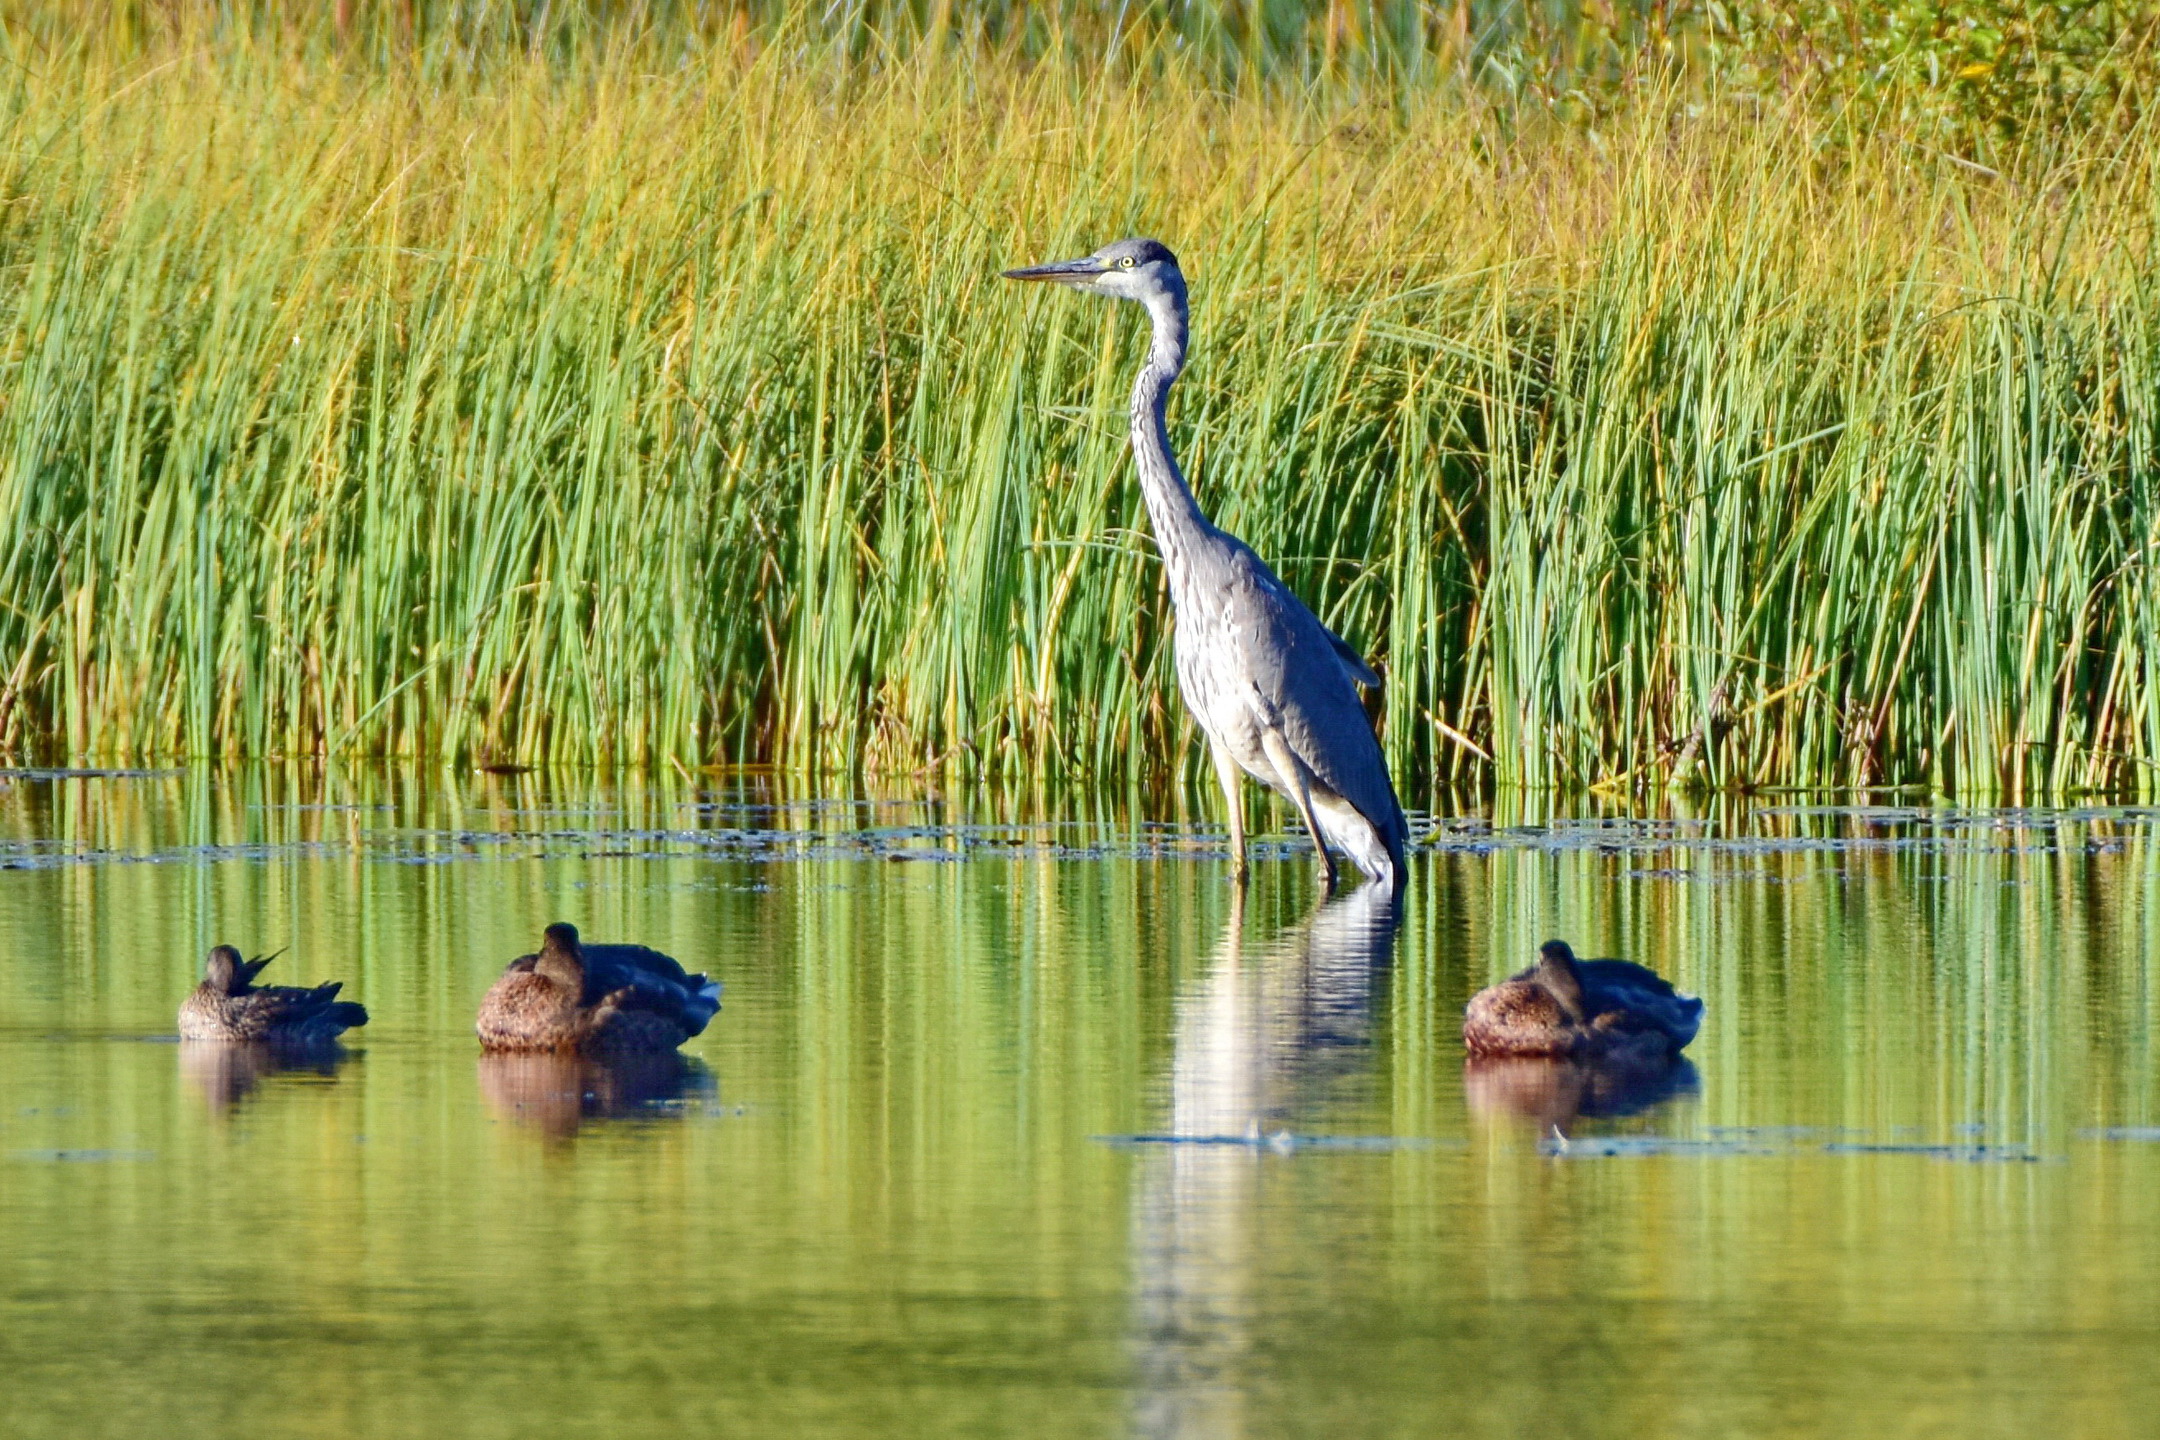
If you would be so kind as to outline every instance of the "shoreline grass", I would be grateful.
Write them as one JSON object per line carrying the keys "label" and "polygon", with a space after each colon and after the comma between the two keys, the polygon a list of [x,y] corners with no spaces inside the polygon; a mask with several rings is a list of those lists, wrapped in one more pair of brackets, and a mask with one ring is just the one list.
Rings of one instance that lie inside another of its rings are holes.
{"label": "shoreline grass", "polygon": [[1383,738],[1411,802],[1434,786],[1921,785],[2018,797],[2093,787],[2149,795],[2160,759],[2159,292],[2150,106],[1975,160],[1814,101],[1764,102],[1646,80],[1589,125],[1541,119],[1442,80],[1231,87],[1165,42],[1112,73],[982,40],[824,59],[803,32],[732,29],[541,56],[505,39],[463,69],[341,60],[319,26],[289,47],[180,23],[43,50],[0,78],[0,756],[93,760],[322,754],[672,767],[760,761],[819,770],[1161,778],[1199,773],[1168,657],[1168,612],[1123,445],[1124,391],[1143,342],[1131,316],[1000,287],[997,270],[1146,231],[1176,247],[1194,281],[1196,349],[1170,418],[1200,496],[1387,674]]}

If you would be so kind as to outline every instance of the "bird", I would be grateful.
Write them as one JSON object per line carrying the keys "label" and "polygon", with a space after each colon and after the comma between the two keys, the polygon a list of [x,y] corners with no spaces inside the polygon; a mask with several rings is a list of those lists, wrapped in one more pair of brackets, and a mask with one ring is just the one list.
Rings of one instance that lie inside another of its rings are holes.
{"label": "bird", "polygon": [[1643,966],[1615,959],[1577,960],[1567,943],[1555,939],[1542,944],[1538,964],[1476,994],[1466,1006],[1463,1035],[1467,1049],[1479,1056],[1535,1056],[1633,1063],[1660,1063],[1675,1057],[1697,1034],[1704,1008],[1703,1000],[1677,992],[1672,984]]}
{"label": "bird", "polygon": [[255,986],[252,981],[276,956],[244,960],[237,948],[222,943],[209,951],[203,980],[182,1003],[177,1020],[183,1040],[260,1041],[293,1046],[329,1045],[346,1029],[365,1025],[369,1017],[363,1005],[336,999],[342,982],[330,982],[314,987]]}
{"label": "bird", "polygon": [[672,1050],[703,1031],[720,1006],[721,986],[704,975],[687,973],[673,958],[644,946],[621,944],[583,945],[573,924],[557,923],[546,926],[540,951],[514,959],[482,999],[475,1027],[485,1050],[492,1051],[546,1051],[604,1057]]}
{"label": "bird", "polygon": [[1338,877],[1330,846],[1342,851],[1369,880],[1401,889],[1408,828],[1357,687],[1378,688],[1379,678],[1358,652],[1324,625],[1247,544],[1208,521],[1183,477],[1169,446],[1165,420],[1168,392],[1185,365],[1188,334],[1187,286],[1175,255],[1157,239],[1120,239],[1086,257],[1007,270],[1006,279],[1049,283],[1140,303],[1152,320],[1152,344],[1130,392],[1130,429],[1140,486],[1169,585],[1175,619],[1174,648],[1181,693],[1209,744],[1213,768],[1228,803],[1233,877],[1242,884],[1248,873],[1239,777],[1246,774],[1289,800],[1316,844],[1323,886],[1332,891]]}

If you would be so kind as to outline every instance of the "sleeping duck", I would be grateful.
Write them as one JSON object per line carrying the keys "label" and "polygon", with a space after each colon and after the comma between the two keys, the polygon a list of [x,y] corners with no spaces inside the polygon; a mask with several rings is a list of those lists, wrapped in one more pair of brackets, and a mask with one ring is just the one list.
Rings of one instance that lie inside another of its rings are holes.
{"label": "sleeping duck", "polygon": [[552,1051],[601,1057],[672,1050],[702,1031],[719,1007],[720,985],[701,974],[689,974],[671,957],[641,945],[583,945],[574,926],[560,922],[547,927],[540,952],[515,959],[482,999],[475,1029],[488,1051]]}
{"label": "sleeping duck", "polygon": [[367,1024],[367,1012],[358,1002],[336,1000],[342,982],[330,982],[314,987],[255,986],[252,981],[275,956],[244,961],[235,946],[218,945],[209,952],[203,980],[181,1005],[177,1022],[184,1040],[255,1041],[298,1047],[329,1045],[346,1029]]}
{"label": "sleeping duck", "polygon": [[1639,964],[1609,959],[1578,961],[1566,943],[1555,940],[1542,945],[1538,964],[1474,995],[1465,1010],[1464,1042],[1472,1054],[1552,1057],[1658,1063],[1675,1056],[1696,1036],[1704,1006],[1700,998],[1679,994],[1669,982]]}

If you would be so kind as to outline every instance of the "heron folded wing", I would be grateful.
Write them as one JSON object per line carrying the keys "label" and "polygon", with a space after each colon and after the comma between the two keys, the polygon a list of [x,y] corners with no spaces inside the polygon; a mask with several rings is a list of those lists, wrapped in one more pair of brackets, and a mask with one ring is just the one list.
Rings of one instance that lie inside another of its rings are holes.
{"label": "heron folded wing", "polygon": [[1332,645],[1338,658],[1353,681],[1368,688],[1379,689],[1382,681],[1364,659],[1341,637],[1323,625],[1322,630]]}
{"label": "heron folded wing", "polygon": [[1235,662],[1256,702],[1255,711],[1277,729],[1293,754],[1322,786],[1347,802],[1399,847],[1407,831],[1377,740],[1342,656],[1345,647],[1249,548],[1239,543],[1237,562],[1226,588],[1225,609],[1236,623],[1224,628],[1239,649]]}

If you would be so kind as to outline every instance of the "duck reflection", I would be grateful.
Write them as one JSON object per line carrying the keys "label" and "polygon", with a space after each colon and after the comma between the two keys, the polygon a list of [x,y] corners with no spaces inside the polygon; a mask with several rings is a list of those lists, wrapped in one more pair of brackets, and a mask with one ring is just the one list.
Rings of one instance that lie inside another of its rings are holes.
{"label": "duck reflection", "polygon": [[715,1090],[713,1075],[701,1061],[670,1051],[620,1056],[611,1060],[544,1052],[509,1052],[484,1055],[478,1062],[479,1084],[484,1099],[497,1116],[556,1137],[573,1135],[588,1121],[666,1116],[672,1103]]}
{"label": "duck reflection", "polygon": [[308,1042],[183,1040],[178,1047],[180,1071],[184,1082],[198,1090],[214,1114],[233,1109],[267,1078],[284,1073],[302,1073],[332,1079],[352,1053],[333,1041]]}
{"label": "duck reflection", "polygon": [[[1369,1072],[1374,995],[1391,959],[1399,910],[1387,887],[1369,884],[1321,905],[1302,922],[1251,946],[1243,938],[1242,896],[1234,905],[1211,966],[1176,1002],[1167,1133],[1176,1139],[1264,1138],[1312,1116],[1331,1092]],[[1248,1329],[1268,1240],[1266,1190],[1279,1172],[1263,1145],[1169,1144],[1141,1158],[1133,1214],[1139,1390],[1134,1428],[1148,1436],[1235,1436],[1246,1431]]]}
{"label": "duck reflection", "polygon": [[1625,1060],[1573,1060],[1525,1057],[1486,1058],[1473,1056],[1464,1065],[1466,1099],[1473,1110],[1494,1117],[1515,1117],[1534,1122],[1540,1133],[1570,1134],[1577,1120],[1623,1118],[1697,1091],[1699,1078],[1694,1066],[1685,1059],[1631,1063]]}

